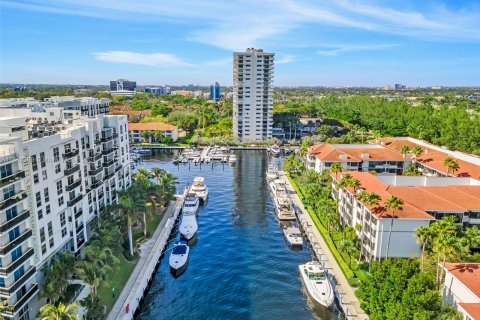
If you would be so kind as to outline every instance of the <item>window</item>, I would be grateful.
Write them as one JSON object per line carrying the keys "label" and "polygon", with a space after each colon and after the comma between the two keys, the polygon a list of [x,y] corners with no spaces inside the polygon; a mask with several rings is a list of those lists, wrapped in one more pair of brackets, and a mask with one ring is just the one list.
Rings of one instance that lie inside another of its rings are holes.
{"label": "window", "polygon": [[5,287],[5,278],[1,277],[0,278],[0,287]]}
{"label": "window", "polygon": [[40,164],[43,169],[46,165],[45,160],[45,154],[46,153],[42,152],[40,154]]}
{"label": "window", "polygon": [[55,172],[56,174],[60,172],[61,171],[61,167],[60,164],[56,164],[55,167]]}
{"label": "window", "polygon": [[59,182],[58,180],[56,184],[57,188],[57,195],[61,195],[63,191],[63,187],[62,182],[60,179]]}
{"label": "window", "polygon": [[45,254],[47,250],[45,242],[43,245],[42,243],[42,249],[41,247],[42,254]]}
{"label": "window", "polygon": [[52,238],[54,237],[50,238],[49,242],[49,246],[51,249],[54,245],[54,238]]}
{"label": "window", "polygon": [[41,192],[36,192],[36,204],[37,208],[41,207],[42,203],[41,196]]}
{"label": "window", "polygon": [[51,220],[48,224],[48,233],[49,237],[52,237],[53,235],[53,229]]}
{"label": "window", "polygon": [[34,176],[34,182],[36,185],[39,181],[39,177],[38,173],[35,173]]}
{"label": "window", "polygon": [[18,258],[22,256],[22,247],[20,246],[18,247],[11,252],[11,256],[12,262],[16,261]]}
{"label": "window", "polygon": [[38,166],[37,162],[36,155],[33,155],[31,156],[32,170],[35,171],[38,169]]}
{"label": "window", "polygon": [[13,172],[11,163],[8,164],[3,166],[0,166],[0,178],[2,178],[2,179],[8,176],[12,175]]}
{"label": "window", "polygon": [[42,172],[42,179],[45,180],[47,179],[47,172],[48,171],[44,170]]}
{"label": "window", "polygon": [[37,213],[38,217],[38,221],[39,220],[43,218],[43,212],[41,208],[40,211],[39,209]]}
{"label": "window", "polygon": [[45,241],[45,231],[44,227],[41,227],[40,230],[40,237],[41,243],[44,243]]}
{"label": "window", "polygon": [[49,203],[47,206],[46,204],[46,213],[47,215],[51,213],[51,208]]}
{"label": "window", "polygon": [[49,194],[48,187],[44,189],[44,198],[45,202],[49,202]]}
{"label": "window", "polygon": [[67,232],[67,228],[66,227],[62,229],[62,238],[66,236]]}
{"label": "window", "polygon": [[6,213],[7,221],[9,221],[17,216],[18,212],[17,211],[17,207],[15,206],[11,208],[10,208],[5,211]]}
{"label": "window", "polygon": [[19,280],[25,273],[23,264],[21,267],[17,269],[14,273],[14,277],[15,281]]}
{"label": "window", "polygon": [[20,233],[20,230],[18,226],[14,228],[9,231],[9,241],[11,242],[15,240],[15,239],[19,237]]}
{"label": "window", "polygon": [[65,226],[66,223],[65,212],[62,212],[60,215],[60,220],[62,228],[64,226]]}
{"label": "window", "polygon": [[64,200],[63,196],[62,196],[58,198],[58,205],[59,207],[63,205],[64,204]]}

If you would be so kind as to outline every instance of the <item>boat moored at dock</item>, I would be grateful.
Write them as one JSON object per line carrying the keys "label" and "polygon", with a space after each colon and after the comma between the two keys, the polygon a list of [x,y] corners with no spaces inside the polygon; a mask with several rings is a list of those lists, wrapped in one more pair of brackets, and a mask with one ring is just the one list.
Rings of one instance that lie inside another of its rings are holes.
{"label": "boat moored at dock", "polygon": [[276,179],[270,183],[270,187],[273,195],[273,200],[277,217],[281,221],[295,220],[296,218],[294,209],[286,191],[285,181],[282,179]]}
{"label": "boat moored at dock", "polygon": [[286,239],[290,246],[302,246],[303,244],[303,240],[300,229],[296,227],[288,227],[282,230],[284,234]]}
{"label": "boat moored at dock", "polygon": [[273,156],[279,156],[279,155],[281,151],[280,147],[277,145],[273,145],[271,146],[267,149],[269,153]]}
{"label": "boat moored at dock", "polygon": [[181,223],[179,227],[179,231],[181,235],[185,240],[189,241],[193,239],[197,233],[198,227],[196,216],[193,214],[189,214],[191,215],[183,215]]}
{"label": "boat moored at dock", "polygon": [[299,265],[299,268],[302,280],[304,283],[308,293],[314,302],[324,307],[329,308],[333,305],[335,297],[332,285],[329,279],[328,273],[323,267],[320,262],[316,261],[312,261],[305,264]]}
{"label": "boat moored at dock", "polygon": [[192,192],[187,192],[182,210],[182,211],[184,215],[195,215],[197,212],[199,208],[199,199],[196,195],[196,194]]}
{"label": "boat moored at dock", "polygon": [[269,164],[268,168],[266,172],[266,177],[268,181],[272,181],[278,178],[278,169],[276,165],[274,164]]}
{"label": "boat moored at dock", "polygon": [[205,183],[205,179],[202,177],[195,177],[192,185],[190,188],[189,192],[194,193],[198,198],[204,202],[207,200],[208,196],[208,189]]}
{"label": "boat moored at dock", "polygon": [[185,270],[188,262],[189,252],[189,247],[186,241],[180,241],[175,244],[171,252],[169,259],[170,270],[172,274],[176,277],[180,276]]}

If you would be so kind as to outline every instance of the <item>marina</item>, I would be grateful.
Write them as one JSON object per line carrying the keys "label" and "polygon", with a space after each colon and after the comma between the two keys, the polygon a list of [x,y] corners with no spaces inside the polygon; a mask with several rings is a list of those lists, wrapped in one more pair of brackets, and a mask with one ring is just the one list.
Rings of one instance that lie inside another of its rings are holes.
{"label": "marina", "polygon": [[[144,159],[142,167],[160,166],[178,176],[177,191],[191,185],[196,177],[203,177],[209,191],[208,203],[199,207],[197,218],[198,228],[195,242],[189,248],[188,266],[180,277],[172,277],[168,260],[160,261],[150,286],[137,313],[137,319],[207,318],[223,319],[228,318],[252,318],[263,319],[284,318],[307,319],[338,319],[340,314],[336,309],[320,307],[309,296],[299,274],[299,265],[312,261],[312,253],[307,241],[292,248],[285,239],[284,228],[292,227],[292,222],[279,222],[266,176],[267,169],[270,159],[266,152],[252,151],[235,152],[237,161],[235,166],[225,165],[219,160],[211,166],[196,166],[174,165],[172,161],[174,154],[167,152],[158,153]],[[178,229],[174,228],[166,252],[170,253],[173,245],[181,239]],[[277,165],[281,165],[281,159],[276,159]]]}

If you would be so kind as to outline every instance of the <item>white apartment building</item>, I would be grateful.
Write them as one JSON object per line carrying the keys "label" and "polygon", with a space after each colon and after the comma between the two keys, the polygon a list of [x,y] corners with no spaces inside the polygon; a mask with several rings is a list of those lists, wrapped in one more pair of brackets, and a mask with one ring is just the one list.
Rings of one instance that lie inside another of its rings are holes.
{"label": "white apartment building", "polygon": [[[443,217],[452,215],[456,217],[459,224],[468,225],[480,225],[480,181],[470,178],[455,178],[416,176],[375,175],[365,172],[351,171],[336,175],[332,173],[332,197],[338,201],[339,214],[342,224],[354,227],[358,225],[357,234],[361,242],[362,255],[368,260],[379,260],[388,257],[408,258],[420,255],[421,250],[414,232],[421,226],[427,226],[432,222]],[[361,184],[361,190],[353,190],[352,188],[340,189],[335,188],[342,175],[347,173],[359,180]],[[374,192],[381,197],[382,201],[376,207],[368,207],[358,199],[359,192]],[[402,210],[392,211],[385,207],[385,201],[393,195],[403,200]],[[390,246],[387,251],[389,237],[390,239]]]}
{"label": "white apartment building", "polygon": [[233,134],[245,142],[263,141],[272,138],[273,114],[273,88],[272,88],[274,68],[274,53],[269,53],[265,52],[261,49],[248,48],[245,52],[234,52],[233,71]]}
{"label": "white apartment building", "polygon": [[[116,201],[115,191],[130,185],[131,177],[130,173],[127,116],[108,116],[100,115],[95,118],[81,117],[78,111],[67,111],[60,108],[53,108],[47,112],[33,112],[20,109],[17,116],[0,116],[0,206],[0,300],[13,306],[13,310],[1,314],[8,319],[35,319],[42,302],[38,295],[43,278],[43,269],[55,255],[69,250],[77,256],[91,234],[101,210],[105,205]],[[37,132],[38,128],[51,127],[48,131]]]}
{"label": "white apartment building", "polygon": [[444,302],[446,302],[450,304],[462,314],[464,320],[480,320],[480,263],[446,263],[444,271],[446,272],[444,285],[442,292]]}

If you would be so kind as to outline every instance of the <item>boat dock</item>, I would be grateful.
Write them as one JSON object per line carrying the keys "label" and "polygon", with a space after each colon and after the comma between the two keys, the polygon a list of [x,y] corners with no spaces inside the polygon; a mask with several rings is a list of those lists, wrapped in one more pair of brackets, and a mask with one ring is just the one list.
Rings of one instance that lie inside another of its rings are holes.
{"label": "boat dock", "polygon": [[183,206],[184,199],[184,195],[176,195],[176,201],[170,204],[167,209],[164,216],[152,237],[141,245],[141,252],[139,252],[140,257],[133,271],[108,315],[107,320],[130,320],[134,318],[134,315],[151,281],[161,257],[168,242],[169,237]]}
{"label": "boat dock", "polygon": [[305,233],[314,253],[317,258],[329,272],[333,279],[335,295],[344,314],[347,320],[368,320],[368,315],[361,309],[359,301],[355,295],[355,289],[350,286],[340,267],[336,261],[333,255],[330,251],[325,241],[322,237],[319,231],[315,226],[313,221],[284,172],[279,173],[286,183],[287,192],[288,192],[297,209],[299,221]]}

